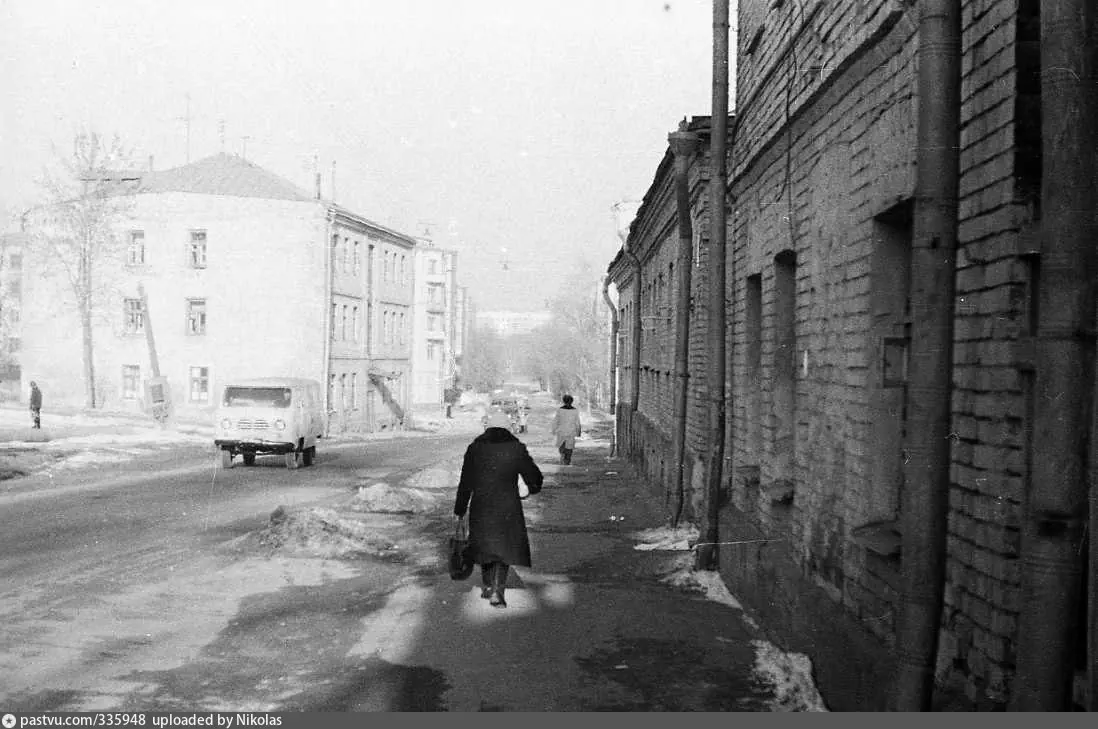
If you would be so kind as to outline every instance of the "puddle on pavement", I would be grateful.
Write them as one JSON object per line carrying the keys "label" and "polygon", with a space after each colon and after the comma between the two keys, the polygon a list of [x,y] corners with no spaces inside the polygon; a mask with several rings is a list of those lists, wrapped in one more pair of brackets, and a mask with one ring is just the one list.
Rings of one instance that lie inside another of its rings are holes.
{"label": "puddle on pavement", "polygon": [[685,641],[638,638],[630,638],[613,647],[599,650],[587,657],[576,657],[576,663],[585,671],[620,687],[616,697],[607,696],[596,705],[586,706],[582,710],[644,712],[671,711],[769,711],[765,702],[769,696],[750,679],[750,666],[744,671],[731,671],[719,662],[713,652]]}

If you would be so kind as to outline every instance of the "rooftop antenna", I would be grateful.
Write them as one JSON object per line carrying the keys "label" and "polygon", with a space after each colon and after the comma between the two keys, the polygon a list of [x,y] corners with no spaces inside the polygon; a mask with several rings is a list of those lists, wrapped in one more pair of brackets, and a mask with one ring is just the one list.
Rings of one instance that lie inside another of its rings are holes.
{"label": "rooftop antenna", "polygon": [[191,96],[189,92],[185,95],[186,103],[186,111],[185,116],[177,118],[184,122],[185,128],[186,150],[186,160],[188,164],[190,161],[190,151],[191,147],[190,142],[191,116]]}
{"label": "rooftop antenna", "polygon": [[242,158],[246,160],[247,158],[247,143],[251,136],[249,135],[242,135],[241,140],[242,138]]}
{"label": "rooftop antenna", "polygon": [[332,164],[331,179],[331,196],[332,202],[336,202],[336,162],[333,158]]}
{"label": "rooftop antenna", "polygon": [[221,151],[223,154],[225,150],[226,134],[226,124],[224,119],[221,119],[218,126],[219,130],[220,146]]}
{"label": "rooftop antenna", "polygon": [[318,155],[314,152],[313,164],[313,168],[315,180],[315,197],[318,201],[322,199],[322,190],[321,175],[319,168]]}

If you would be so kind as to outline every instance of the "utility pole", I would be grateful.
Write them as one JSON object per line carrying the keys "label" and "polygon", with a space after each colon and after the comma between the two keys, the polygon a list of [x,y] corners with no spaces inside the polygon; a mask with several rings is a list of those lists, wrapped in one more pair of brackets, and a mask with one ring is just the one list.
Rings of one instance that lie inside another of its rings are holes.
{"label": "utility pole", "polygon": [[710,438],[704,512],[700,521],[700,533],[695,558],[695,569],[716,570],[719,565],[719,508],[723,478],[725,427],[725,352],[726,214],[727,165],[726,160],[729,82],[729,0],[713,0],[713,73],[710,163],[712,171],[710,182],[710,211],[708,333],[707,391],[709,400],[709,427]]}
{"label": "utility pole", "polygon": [[147,404],[153,416],[163,427],[167,427],[171,417],[172,405],[170,390],[167,380],[161,376],[147,295],[143,285],[138,283],[138,292],[141,303],[141,309],[143,320],[143,327],[145,331],[152,377],[146,382],[146,396]]}

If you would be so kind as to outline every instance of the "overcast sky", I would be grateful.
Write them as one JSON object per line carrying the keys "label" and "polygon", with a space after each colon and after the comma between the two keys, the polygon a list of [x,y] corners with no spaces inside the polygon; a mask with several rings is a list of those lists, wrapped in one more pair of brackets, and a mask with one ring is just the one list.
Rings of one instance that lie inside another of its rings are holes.
{"label": "overcast sky", "polygon": [[667,146],[666,138],[683,116],[708,115],[711,109],[712,0],[551,0],[547,2],[450,0],[310,0],[0,0],[0,213],[8,230],[14,215],[40,199],[36,181],[56,149],[70,150],[74,133],[85,125],[120,137],[145,161],[151,155],[158,170],[187,162],[186,116],[190,96],[190,160],[225,151],[238,154],[311,190],[317,158],[328,197],[335,161],[335,200],[370,219],[418,236],[428,224],[437,243],[460,250],[463,278],[481,309],[539,310],[579,259],[585,259],[602,272],[620,245],[611,205],[642,197]]}

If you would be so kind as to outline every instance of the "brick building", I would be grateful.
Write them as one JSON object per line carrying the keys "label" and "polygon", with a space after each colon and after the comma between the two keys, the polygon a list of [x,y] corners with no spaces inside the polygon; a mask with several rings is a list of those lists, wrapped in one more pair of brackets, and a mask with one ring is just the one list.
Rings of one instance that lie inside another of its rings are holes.
{"label": "brick building", "polygon": [[[144,381],[152,375],[145,328],[152,323],[161,374],[168,378],[177,412],[203,418],[215,407],[219,385],[236,378],[260,376],[308,377],[327,384],[331,429],[375,430],[399,424],[410,393],[414,238],[388,229],[333,203],[312,196],[283,179],[239,157],[221,153],[175,169],[135,173],[132,199],[114,228],[115,241],[94,264],[96,311],[93,327],[96,382],[100,407],[141,410]],[[53,404],[81,405],[84,401],[80,325],[62,263],[43,242],[51,234],[46,208],[28,215],[29,244],[24,258],[21,366],[24,380],[37,380]],[[147,293],[147,311],[138,293],[139,283]]]}
{"label": "brick building", "polygon": [[[726,490],[721,539],[750,543],[722,548],[722,571],[734,592],[760,611],[791,646],[813,657],[824,696],[848,697],[846,708],[882,708],[892,668],[902,566],[903,437],[910,404],[905,383],[910,311],[912,221],[916,143],[916,10],[908,3],[878,0],[863,3],[739,0],[736,115],[729,158]],[[1034,379],[1029,342],[1035,333],[1041,186],[1039,107],[1039,4],[1027,1],[969,0],[963,6],[960,209],[955,302],[948,560],[937,672],[940,685],[958,689],[957,700],[979,707],[1003,706],[1010,699],[1021,601],[1020,522],[1030,472]],[[678,246],[668,153],[631,228],[627,244],[608,269],[621,297],[619,443],[666,484],[671,457],[669,423],[674,319],[663,312],[674,297],[667,268]],[[691,338],[687,468],[701,469],[705,358],[705,241],[698,250]],[[694,157],[691,178],[695,238],[705,234],[704,195],[696,187],[706,176],[705,148]],[[1084,703],[1085,639],[1079,637],[1077,702]],[[638,305],[641,327],[630,327]]]}

